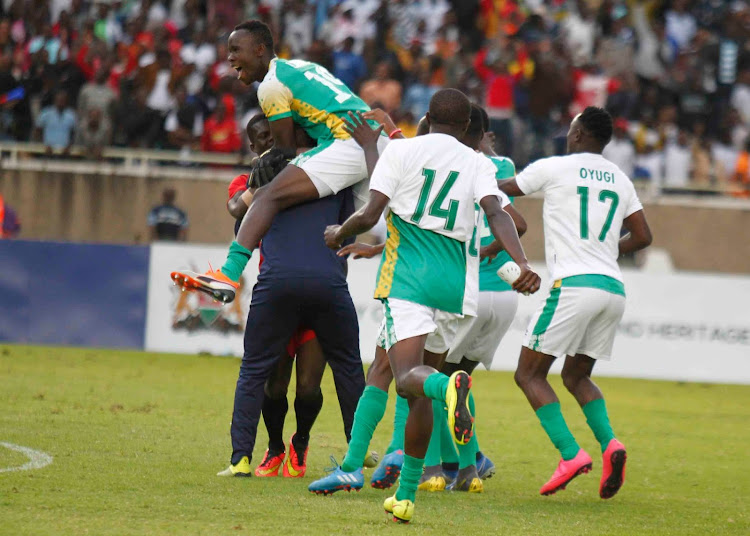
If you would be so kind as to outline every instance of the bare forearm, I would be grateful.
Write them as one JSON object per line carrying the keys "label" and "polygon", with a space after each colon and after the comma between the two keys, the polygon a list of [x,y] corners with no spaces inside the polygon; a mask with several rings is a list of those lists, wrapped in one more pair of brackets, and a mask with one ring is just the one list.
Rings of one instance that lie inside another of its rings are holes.
{"label": "bare forearm", "polygon": [[618,247],[620,255],[625,255],[643,249],[651,244],[653,238],[643,210],[639,210],[626,218],[623,222],[623,226],[629,233],[619,241]]}
{"label": "bare forearm", "polygon": [[631,232],[619,241],[618,247],[620,256],[629,254],[643,249],[650,245],[651,241],[636,237]]}
{"label": "bare forearm", "polygon": [[250,190],[246,190],[237,194],[228,201],[227,206],[229,213],[236,219],[241,220],[244,216],[252,202],[253,196],[253,192]]}
{"label": "bare forearm", "polygon": [[227,203],[227,207],[228,211],[232,217],[238,220],[242,219],[247,211],[248,207],[242,200],[241,198],[233,198]]}
{"label": "bare forearm", "polygon": [[361,234],[372,229],[377,222],[377,218],[373,218],[372,216],[367,214],[365,210],[368,206],[365,206],[346,220],[341,226],[336,234],[337,241],[342,242],[348,238]]}
{"label": "bare forearm", "polygon": [[364,148],[368,177],[371,177],[377,163],[379,156],[377,145],[372,145]]}
{"label": "bare forearm", "polygon": [[520,243],[519,237],[513,219],[504,210],[500,210],[492,215],[488,214],[488,219],[492,233],[496,239],[495,243],[498,243],[498,251],[505,250],[517,264],[522,265],[528,263],[524,250]]}

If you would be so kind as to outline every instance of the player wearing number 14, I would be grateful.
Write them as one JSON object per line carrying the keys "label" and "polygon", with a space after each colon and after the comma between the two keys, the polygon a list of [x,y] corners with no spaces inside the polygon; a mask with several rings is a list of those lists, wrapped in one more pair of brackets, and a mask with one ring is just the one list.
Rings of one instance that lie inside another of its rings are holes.
{"label": "player wearing number 14", "polygon": [[[543,217],[547,265],[553,285],[546,300],[532,318],[526,332],[515,378],[535,411],[544,429],[562,457],[553,476],[539,491],[544,496],[565,488],[573,478],[592,469],[592,459],[577,443],[566,424],[556,395],[547,380],[548,372],[555,358],[565,358],[562,374],[564,384],[580,405],[603,453],[603,468],[599,494],[606,499],[614,496],[624,482],[626,454],[624,445],[615,438],[601,391],[590,378],[596,360],[610,358],[616,330],[624,311],[625,293],[622,275],[617,262],[618,256],[644,248],[651,243],[651,234],[632,182],[619,168],[600,154],[612,136],[612,118],[602,108],[588,107],[572,121],[567,137],[567,155],[539,160],[530,165],[514,179],[501,184],[501,190],[514,197],[541,191],[544,195]],[[622,226],[630,233],[620,239]]]}

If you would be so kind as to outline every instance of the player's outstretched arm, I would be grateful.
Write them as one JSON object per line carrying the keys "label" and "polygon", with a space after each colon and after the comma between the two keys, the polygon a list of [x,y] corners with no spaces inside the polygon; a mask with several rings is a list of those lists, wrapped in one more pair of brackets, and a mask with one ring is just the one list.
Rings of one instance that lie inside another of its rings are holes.
{"label": "player's outstretched arm", "polygon": [[648,247],[652,242],[652,234],[648,224],[643,210],[638,210],[623,220],[623,227],[629,231],[629,234],[619,240],[619,255],[625,255]]}
{"label": "player's outstretched arm", "polygon": [[521,268],[521,275],[513,284],[513,290],[524,293],[533,293],[540,289],[541,278],[531,269],[520,241],[512,217],[502,208],[498,196],[490,195],[483,197],[480,201],[480,205],[487,216],[491,231],[502,247]]}
{"label": "player's outstretched arm", "polygon": [[[528,227],[525,218],[511,205],[507,205],[504,209],[512,218],[516,228],[519,238],[523,236],[526,232]],[[503,249],[501,244],[495,239],[491,244],[480,248],[480,260],[488,257],[492,259]]]}
{"label": "player's outstretched arm", "polygon": [[358,235],[372,229],[378,221],[390,200],[387,196],[376,190],[370,190],[370,199],[362,208],[351,216],[341,225],[334,225],[328,226],[324,232],[324,238],[327,246],[332,249],[339,249],[345,239]]}
{"label": "player's outstretched arm", "polygon": [[356,242],[343,247],[336,254],[341,257],[352,254],[354,259],[367,258],[371,258],[381,254],[384,248],[385,244],[373,245]]}
{"label": "player's outstretched arm", "polygon": [[519,187],[517,183],[516,179],[510,179],[508,180],[497,180],[499,189],[509,197],[520,197],[526,195]]}
{"label": "player's outstretched arm", "polygon": [[367,167],[368,177],[371,177],[379,156],[377,144],[384,127],[382,123],[377,129],[372,129],[361,113],[357,112],[356,115],[349,111],[348,118],[342,118],[344,125],[344,130],[351,135],[354,140],[363,148]]}

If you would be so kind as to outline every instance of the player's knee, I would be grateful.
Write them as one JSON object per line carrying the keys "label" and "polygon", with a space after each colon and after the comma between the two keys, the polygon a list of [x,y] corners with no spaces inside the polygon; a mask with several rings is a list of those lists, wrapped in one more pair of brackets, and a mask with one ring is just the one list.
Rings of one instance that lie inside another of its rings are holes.
{"label": "player's knee", "polygon": [[519,369],[518,368],[515,372],[514,377],[515,382],[518,387],[523,388],[528,382],[528,375]]}
{"label": "player's knee", "polygon": [[584,376],[580,374],[576,371],[567,370],[563,370],[561,374],[563,383],[566,389],[571,392],[575,391],[580,383]]}
{"label": "player's knee", "polygon": [[408,398],[410,396],[405,384],[405,377],[394,377],[395,383],[395,388],[397,395],[403,398]]}

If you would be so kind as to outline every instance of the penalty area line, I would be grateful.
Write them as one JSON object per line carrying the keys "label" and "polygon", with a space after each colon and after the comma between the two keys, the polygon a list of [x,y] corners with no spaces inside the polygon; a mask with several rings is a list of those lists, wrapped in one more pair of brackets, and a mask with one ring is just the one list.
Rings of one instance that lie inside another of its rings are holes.
{"label": "penalty area line", "polygon": [[3,468],[0,468],[0,473],[8,472],[29,470],[36,469],[40,469],[52,463],[53,457],[41,451],[10,443],[4,442],[0,442],[0,446],[4,447],[10,450],[18,452],[26,456],[29,460],[28,462],[22,465]]}

